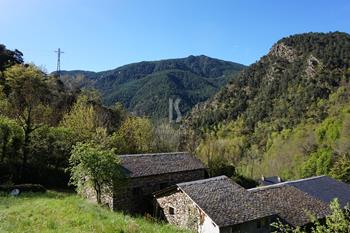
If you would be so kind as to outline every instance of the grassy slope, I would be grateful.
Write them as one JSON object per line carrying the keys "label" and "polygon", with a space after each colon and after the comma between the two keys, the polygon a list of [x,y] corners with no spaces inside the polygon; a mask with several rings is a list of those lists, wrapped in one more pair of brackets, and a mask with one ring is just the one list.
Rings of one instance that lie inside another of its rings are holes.
{"label": "grassy slope", "polygon": [[25,194],[17,198],[5,196],[0,196],[0,232],[71,232],[124,232],[161,233],[184,232],[172,226],[159,223],[155,223],[148,221],[141,217],[134,218],[120,213],[112,212],[108,210],[97,206],[82,199],[75,195],[59,193],[51,191],[45,194]]}

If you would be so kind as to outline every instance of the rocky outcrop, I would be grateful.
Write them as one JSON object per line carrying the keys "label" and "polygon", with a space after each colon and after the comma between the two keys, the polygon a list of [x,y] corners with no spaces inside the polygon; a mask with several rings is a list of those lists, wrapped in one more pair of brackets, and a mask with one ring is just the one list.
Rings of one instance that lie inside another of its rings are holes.
{"label": "rocky outcrop", "polygon": [[276,44],[270,49],[269,55],[280,57],[287,60],[288,62],[292,62],[296,60],[297,56],[297,55],[296,51],[292,50],[294,49],[290,47],[281,42]]}
{"label": "rocky outcrop", "polygon": [[308,78],[314,78],[316,77],[318,68],[322,66],[322,63],[317,58],[312,55],[310,55],[310,56],[307,60],[307,65],[305,71],[306,74]]}

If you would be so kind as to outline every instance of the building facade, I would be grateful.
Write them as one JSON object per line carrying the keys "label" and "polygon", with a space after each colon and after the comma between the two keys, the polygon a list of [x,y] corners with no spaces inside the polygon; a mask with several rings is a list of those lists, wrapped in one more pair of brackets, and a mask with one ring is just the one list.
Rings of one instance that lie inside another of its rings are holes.
{"label": "building facade", "polygon": [[206,176],[206,171],[203,169],[198,169],[196,170],[175,172],[149,176],[137,177],[130,178],[126,180],[126,185],[120,188],[116,187],[113,196],[113,210],[121,210],[126,211],[132,213],[153,213],[153,193],[173,185],[180,182],[186,181],[190,181],[202,179]]}
{"label": "building facade", "polygon": [[189,182],[180,183],[170,188],[155,193],[156,202],[155,203],[155,211],[156,217],[165,219],[171,224],[200,233],[231,233],[235,232],[256,233],[261,233],[270,232],[270,224],[276,217],[274,210],[270,208],[266,205],[262,205],[262,200],[258,197],[247,192],[244,188],[233,182],[226,175],[213,178]]}
{"label": "building facade", "polygon": [[[103,204],[108,206],[114,210],[119,210],[131,213],[148,213],[152,214],[153,208],[153,193],[181,182],[203,179],[208,175],[205,167],[199,160],[188,153],[184,152],[176,152],[174,153],[137,154],[125,155],[120,155],[122,168],[126,176],[125,180],[121,183],[120,182],[113,187],[104,187],[105,192],[102,193]],[[91,188],[86,188],[83,193],[90,200],[96,201],[95,194]]]}

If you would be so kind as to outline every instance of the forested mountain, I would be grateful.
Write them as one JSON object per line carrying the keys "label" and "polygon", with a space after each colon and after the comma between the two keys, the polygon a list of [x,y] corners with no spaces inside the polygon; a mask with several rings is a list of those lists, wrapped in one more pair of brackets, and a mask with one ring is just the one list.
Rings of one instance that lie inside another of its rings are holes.
{"label": "forested mountain", "polygon": [[319,174],[328,174],[340,164],[348,160],[350,144],[349,140],[350,104],[350,35],[338,32],[332,33],[310,33],[295,35],[279,40],[271,49],[269,53],[240,73],[239,77],[231,80],[221,91],[204,103],[194,108],[188,116],[184,125],[188,130],[188,139],[198,142],[197,153],[212,161],[215,156],[218,160],[222,159],[224,164],[231,164],[240,169],[244,174],[255,177],[263,175],[283,175],[287,178],[304,177]]}
{"label": "forested mountain", "polygon": [[100,72],[76,71],[62,71],[62,79],[67,85],[76,86],[80,88],[95,88],[101,92],[104,104],[109,106],[113,105],[117,102],[121,102],[129,111],[137,114],[151,116],[154,118],[167,118],[169,98],[180,98],[180,112],[185,113],[191,109],[194,105],[207,99],[215,93],[225,84],[235,76],[244,66],[240,64],[214,59],[203,55],[201,56],[190,56],[185,58],[164,60],[149,62],[142,62],[126,65],[112,70]]}

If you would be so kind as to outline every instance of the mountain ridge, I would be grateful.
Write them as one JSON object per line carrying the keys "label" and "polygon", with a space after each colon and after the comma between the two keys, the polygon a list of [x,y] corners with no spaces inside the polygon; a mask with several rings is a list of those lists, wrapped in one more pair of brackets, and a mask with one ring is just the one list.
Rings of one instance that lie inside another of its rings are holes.
{"label": "mountain ridge", "polygon": [[[144,61],[125,65],[110,70],[97,72],[77,70],[69,71],[61,71],[62,80],[68,85],[75,85],[81,88],[95,88],[101,92],[103,101],[105,105],[112,105],[117,102],[121,102],[130,111],[138,115],[143,115],[150,116],[154,118],[163,118],[167,117],[168,111],[168,98],[181,98],[180,107],[181,112],[185,114],[196,104],[207,99],[217,91],[240,71],[246,66],[232,62],[208,57],[203,55],[197,56],[192,55],[184,58],[166,59],[155,61]],[[155,88],[159,85],[163,88]]]}

